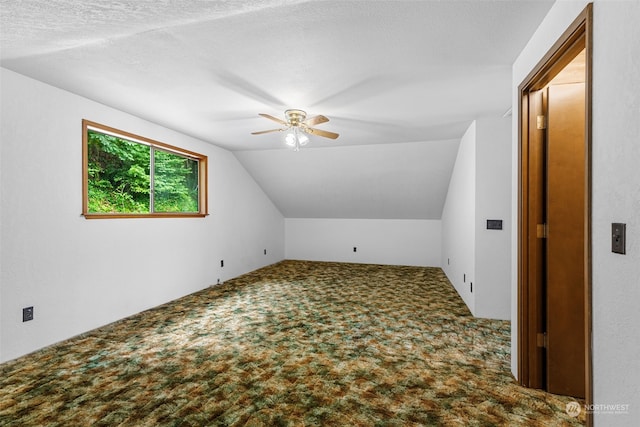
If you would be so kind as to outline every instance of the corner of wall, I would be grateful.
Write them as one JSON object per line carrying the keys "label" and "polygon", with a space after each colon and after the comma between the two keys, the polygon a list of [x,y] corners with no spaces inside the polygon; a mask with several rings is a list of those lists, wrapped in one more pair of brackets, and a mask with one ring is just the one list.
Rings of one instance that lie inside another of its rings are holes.
{"label": "corner of wall", "polygon": [[475,296],[471,290],[471,284],[475,279],[475,207],[476,203],[475,186],[476,162],[475,144],[476,140],[476,120],[469,127],[463,136],[460,142],[456,159],[450,180],[442,214],[442,267],[449,280],[472,313],[475,313]]}

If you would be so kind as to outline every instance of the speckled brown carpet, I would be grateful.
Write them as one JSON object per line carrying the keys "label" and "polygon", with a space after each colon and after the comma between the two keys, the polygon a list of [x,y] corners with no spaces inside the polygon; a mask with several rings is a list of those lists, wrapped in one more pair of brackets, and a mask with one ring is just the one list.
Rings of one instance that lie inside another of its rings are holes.
{"label": "speckled brown carpet", "polygon": [[440,269],[432,268],[285,261],[265,268],[1,365],[0,370],[0,425],[5,426],[339,426],[398,426],[581,425],[585,419],[569,417],[564,409],[571,399],[517,386],[509,371],[509,323],[473,318]]}

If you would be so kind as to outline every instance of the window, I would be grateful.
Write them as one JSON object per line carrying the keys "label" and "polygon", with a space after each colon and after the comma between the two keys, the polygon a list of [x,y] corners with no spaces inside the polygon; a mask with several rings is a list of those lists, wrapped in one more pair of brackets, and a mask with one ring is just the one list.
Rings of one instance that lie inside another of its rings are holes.
{"label": "window", "polygon": [[199,154],[88,121],[83,119],[83,215],[87,218],[181,217],[201,217],[207,215],[207,157]]}

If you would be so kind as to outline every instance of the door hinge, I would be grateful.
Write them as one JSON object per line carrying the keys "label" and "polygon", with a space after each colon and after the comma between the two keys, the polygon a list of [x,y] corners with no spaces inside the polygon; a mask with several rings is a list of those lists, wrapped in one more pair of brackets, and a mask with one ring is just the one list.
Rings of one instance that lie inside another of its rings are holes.
{"label": "door hinge", "polygon": [[537,224],[536,230],[537,238],[547,238],[548,236],[548,228],[547,224]]}
{"label": "door hinge", "polygon": [[537,347],[547,348],[548,340],[546,331],[545,333],[537,333]]}
{"label": "door hinge", "polygon": [[538,115],[536,120],[537,128],[538,130],[542,130],[547,128],[547,123],[546,116],[542,115]]}

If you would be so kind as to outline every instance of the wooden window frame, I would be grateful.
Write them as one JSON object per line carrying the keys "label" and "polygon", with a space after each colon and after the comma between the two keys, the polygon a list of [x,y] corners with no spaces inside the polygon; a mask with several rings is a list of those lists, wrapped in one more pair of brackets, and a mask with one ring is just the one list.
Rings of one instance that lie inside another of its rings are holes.
{"label": "wooden window frame", "polygon": [[[208,160],[207,156],[188,150],[124,131],[95,122],[83,119],[82,125],[82,215],[87,219],[144,218],[201,218],[208,215]],[[95,131],[114,136],[133,142],[157,148],[161,150],[198,161],[198,212],[160,212],[138,213],[105,213],[89,212],[88,187],[88,130]]]}

